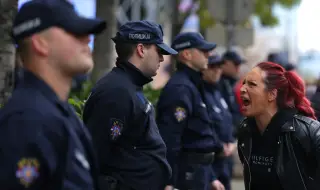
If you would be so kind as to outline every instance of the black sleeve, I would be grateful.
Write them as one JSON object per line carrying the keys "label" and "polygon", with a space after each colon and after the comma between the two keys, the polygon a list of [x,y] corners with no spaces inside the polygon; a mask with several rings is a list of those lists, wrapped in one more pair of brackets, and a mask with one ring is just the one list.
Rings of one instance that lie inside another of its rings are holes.
{"label": "black sleeve", "polygon": [[318,92],[317,92],[312,96],[311,100],[312,106],[315,112],[317,119],[318,121],[320,118],[320,93]]}
{"label": "black sleeve", "polygon": [[178,159],[180,151],[182,147],[181,143],[181,139],[183,131],[187,124],[189,115],[191,114],[192,106],[191,102],[192,95],[190,91],[187,87],[180,85],[182,86],[173,86],[167,89],[162,100],[158,104],[158,118],[157,118],[159,130],[163,139],[166,144],[167,148],[167,159],[172,169],[172,178],[168,185],[173,185],[175,187],[178,173]]}
{"label": "black sleeve", "polygon": [[91,107],[91,109],[88,109],[84,115],[85,119],[85,123],[91,133],[94,144],[97,150],[99,160],[107,160],[111,153],[110,149],[113,143],[117,141],[120,136],[125,132],[129,125],[131,116],[133,111],[133,103],[132,98],[130,94],[127,89],[119,88],[110,90],[104,92],[98,96],[93,96],[88,99],[87,103],[92,105],[85,105]]}
{"label": "black sleeve", "polygon": [[0,181],[1,189],[22,189],[41,190],[50,182],[57,169],[59,162],[60,154],[66,155],[61,151],[63,146],[62,142],[66,137],[63,133],[63,124],[61,121],[53,119],[45,119],[41,117],[41,114],[29,111],[24,113],[17,113],[10,116],[10,118],[1,124],[0,133]]}
{"label": "black sleeve", "polygon": [[311,123],[310,128],[310,133],[312,145],[312,151],[315,152],[317,165],[318,166],[317,169],[316,173],[319,173],[320,171],[320,139],[320,123],[317,121],[315,121]]}

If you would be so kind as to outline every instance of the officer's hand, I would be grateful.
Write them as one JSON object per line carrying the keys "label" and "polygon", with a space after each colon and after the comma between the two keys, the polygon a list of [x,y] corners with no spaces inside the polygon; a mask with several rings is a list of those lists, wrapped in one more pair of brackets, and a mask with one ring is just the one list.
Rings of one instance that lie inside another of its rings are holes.
{"label": "officer's hand", "polygon": [[228,143],[228,146],[229,150],[231,153],[232,154],[235,152],[236,148],[236,143]]}
{"label": "officer's hand", "polygon": [[213,190],[225,190],[225,188],[223,184],[218,180],[214,180],[212,183]]}
{"label": "officer's hand", "polygon": [[170,185],[167,185],[164,190],[174,190],[174,187]]}
{"label": "officer's hand", "polygon": [[229,144],[223,144],[223,151],[221,156],[224,157],[228,157],[233,153],[229,151],[231,150],[230,149],[228,145]]}

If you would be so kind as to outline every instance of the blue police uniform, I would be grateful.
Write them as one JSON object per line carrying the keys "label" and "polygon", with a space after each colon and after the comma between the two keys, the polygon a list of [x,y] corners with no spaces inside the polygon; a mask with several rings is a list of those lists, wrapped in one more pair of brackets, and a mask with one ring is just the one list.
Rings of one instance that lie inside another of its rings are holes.
{"label": "blue police uniform", "polygon": [[[163,190],[166,183],[171,175],[171,169],[166,159],[166,147],[159,133],[154,116],[154,109],[152,105],[145,97],[142,90],[144,85],[152,81],[151,77],[146,77],[143,73],[127,60],[121,60],[121,56],[116,62],[116,66],[95,85],[89,98],[86,103],[83,117],[84,121],[91,132],[98,155],[100,167],[101,182],[105,181],[106,185],[113,189],[158,190]],[[141,43],[156,44],[165,54],[175,54],[177,52],[162,43],[162,29],[159,25],[146,21],[139,21],[137,22],[129,22],[121,26],[117,35],[113,40],[117,43]]]}
{"label": "blue police uniform", "polygon": [[[219,83],[219,87],[220,91],[226,102],[232,115],[235,132],[236,132],[236,128],[240,123],[243,118],[243,117],[240,111],[240,108],[236,100],[235,95],[234,87],[238,79],[235,77],[224,75],[223,74]],[[223,54],[222,59],[224,60],[228,60],[232,61],[235,65],[239,65],[245,62],[236,52],[232,51],[228,51]]]}
{"label": "blue police uniform", "polygon": [[57,96],[49,86],[30,72],[26,71],[23,80],[17,87],[8,103],[1,109],[0,116],[0,169],[0,185],[2,189],[32,189],[36,190],[45,189],[98,189],[97,182],[97,167],[89,134],[68,103],[59,100]]}
{"label": "blue police uniform", "polygon": [[[190,189],[195,189],[207,190],[209,187],[209,182],[212,177],[212,171],[211,164],[214,158],[214,152],[221,152],[221,145],[216,143],[217,138],[212,127],[212,123],[209,117],[207,107],[207,103],[204,96],[203,82],[201,77],[201,73],[194,70],[182,63],[178,63],[177,67],[177,71],[170,79],[164,88],[160,96],[157,106],[157,121],[160,132],[167,146],[167,158],[173,170],[173,176],[167,185],[171,185],[181,190]],[[204,51],[208,51],[215,48],[215,44],[207,43],[199,33],[184,33],[177,36],[173,42],[172,47],[178,51],[187,48],[193,47]]]}
{"label": "blue police uniform", "polygon": [[[233,127],[232,116],[229,110],[226,102],[220,92],[217,84],[210,84],[205,81],[205,96],[208,102],[208,106],[209,112],[210,117],[214,123],[214,128],[222,144],[223,143],[234,143],[235,140],[233,134]],[[224,184],[226,190],[230,190],[230,183],[232,175],[232,157],[217,157],[212,165],[213,169],[213,178],[218,180]],[[209,59],[209,65],[216,65],[218,66],[223,62],[219,56],[210,56]]]}
{"label": "blue police uniform", "polygon": [[[35,73],[25,70],[10,99],[0,112],[0,185],[1,189],[21,190],[24,189],[37,190],[76,189],[99,189],[98,184],[98,169],[92,143],[89,133],[77,116],[72,108],[67,101],[61,101],[51,87]],[[100,33],[106,27],[106,23],[99,19],[92,19],[84,18],[76,14],[71,4],[66,1],[40,0],[34,0],[24,4],[20,9],[14,20],[12,34],[14,41],[18,43],[24,39],[51,27],[57,27],[73,34],[82,35],[86,35],[92,33]]]}

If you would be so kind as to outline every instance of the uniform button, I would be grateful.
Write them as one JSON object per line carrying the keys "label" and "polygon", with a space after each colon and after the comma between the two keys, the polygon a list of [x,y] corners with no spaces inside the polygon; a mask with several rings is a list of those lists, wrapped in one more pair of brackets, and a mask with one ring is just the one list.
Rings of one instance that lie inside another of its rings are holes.
{"label": "uniform button", "polygon": [[242,125],[245,127],[248,125],[245,123]]}
{"label": "uniform button", "polygon": [[268,172],[271,172],[271,168],[268,168]]}
{"label": "uniform button", "polygon": [[133,149],[136,149],[136,146],[134,146]]}
{"label": "uniform button", "polygon": [[278,141],[278,144],[280,144],[280,141]]}
{"label": "uniform button", "polygon": [[243,143],[240,145],[243,147],[246,145]]}
{"label": "uniform button", "polygon": [[291,125],[290,129],[292,130],[293,128]]}

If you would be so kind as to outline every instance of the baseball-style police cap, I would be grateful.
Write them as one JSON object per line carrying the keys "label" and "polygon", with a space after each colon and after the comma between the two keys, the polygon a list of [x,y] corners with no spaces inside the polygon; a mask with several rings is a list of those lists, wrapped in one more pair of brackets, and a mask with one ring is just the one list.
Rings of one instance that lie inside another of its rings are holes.
{"label": "baseball-style police cap", "polygon": [[205,40],[203,36],[199,33],[193,32],[184,32],[186,33],[181,33],[176,36],[173,41],[171,47],[177,51],[179,51],[190,48],[196,48],[205,51],[210,51],[216,48],[216,44],[215,43],[211,43]]}
{"label": "baseball-style police cap", "polygon": [[106,27],[106,22],[100,19],[92,19],[83,17],[78,15],[74,9],[73,5],[66,0],[33,0],[23,4],[16,16],[14,20],[13,26],[11,34],[13,38],[16,42],[20,40],[42,31],[48,28],[55,26],[61,28],[70,33],[78,35],[97,34],[103,31]]}
{"label": "baseball-style police cap", "polygon": [[161,25],[148,21],[142,20],[144,21],[130,21],[121,26],[116,34],[117,35],[111,39],[116,43],[120,42],[127,43],[133,43],[152,44],[156,44],[160,49],[162,54],[167,55],[174,54],[178,54],[175,50],[171,48],[163,42],[163,31]]}
{"label": "baseball-style police cap", "polygon": [[209,56],[208,59],[208,66],[218,66],[223,64],[222,57],[218,55],[211,55],[213,56]]}
{"label": "baseball-style police cap", "polygon": [[236,53],[237,52],[232,51],[228,51],[224,53],[222,57],[223,60],[227,60],[232,61],[237,65],[239,65],[246,62],[245,61],[245,60],[240,57],[241,56]]}

